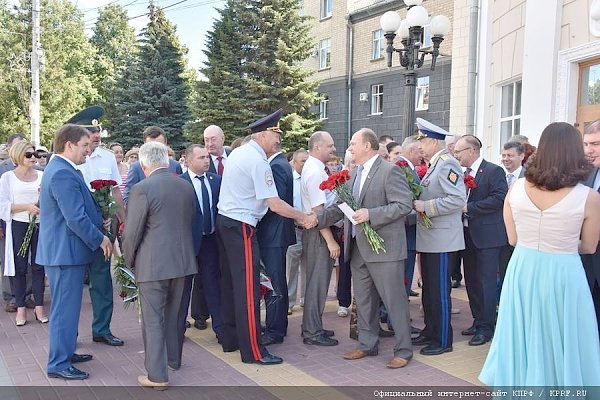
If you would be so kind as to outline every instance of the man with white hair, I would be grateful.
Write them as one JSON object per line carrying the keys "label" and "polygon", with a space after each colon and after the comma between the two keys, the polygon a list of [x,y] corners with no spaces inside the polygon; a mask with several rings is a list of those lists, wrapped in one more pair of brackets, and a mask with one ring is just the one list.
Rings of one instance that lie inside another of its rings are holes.
{"label": "man with white hair", "polygon": [[168,385],[168,376],[167,365],[175,368],[181,365],[180,355],[178,351],[178,315],[186,276],[197,273],[191,221],[196,213],[194,186],[173,175],[168,171],[169,161],[167,147],[160,142],[148,142],[141,146],[139,153],[139,162],[146,178],[133,187],[130,195],[128,212],[124,234],[123,249],[127,264],[135,271],[142,316],[142,327],[147,375],[138,377],[138,382],[143,386],[165,389]]}
{"label": "man with white hair", "polygon": [[205,145],[210,155],[210,161],[209,172],[215,173],[222,177],[227,158],[230,152],[226,150],[224,146],[225,136],[223,131],[218,125],[211,125],[204,129],[203,136]]}

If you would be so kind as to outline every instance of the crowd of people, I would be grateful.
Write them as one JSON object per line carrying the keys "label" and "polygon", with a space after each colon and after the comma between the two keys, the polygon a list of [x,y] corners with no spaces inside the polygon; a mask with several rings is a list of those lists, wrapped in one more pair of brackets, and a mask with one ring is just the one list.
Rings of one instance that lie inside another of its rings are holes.
{"label": "crowd of people", "polygon": [[[84,280],[88,280],[93,312],[92,341],[114,346],[125,345],[110,329],[113,308],[112,253],[117,247],[136,276],[147,375],[138,377],[139,384],[161,390],[168,388],[168,372],[181,369],[185,329],[212,329],[224,352],[239,351],[242,363],[281,364],[284,359],[270,353],[266,347],[283,343],[300,294],[303,343],[308,346],[335,346],[339,343],[323,316],[332,273],[336,269],[338,317],[351,316],[350,334],[358,343],[355,349],[340,356],[349,361],[379,354],[380,336],[395,337],[387,368],[398,369],[408,365],[417,346],[424,357],[453,352],[452,305],[450,291],[465,282],[473,324],[461,333],[472,347],[492,342],[480,379],[489,386],[598,386],[600,365],[600,259],[597,250],[600,234],[600,121],[589,125],[583,136],[568,123],[551,123],[542,133],[537,150],[524,136],[515,136],[502,146],[501,166],[482,158],[482,142],[475,135],[456,136],[423,119],[417,118],[418,133],[398,143],[365,127],[353,134],[343,159],[339,158],[332,136],[323,130],[312,133],[306,148],[283,154],[281,146],[281,109],[247,126],[250,135],[227,147],[223,130],[214,124],[204,130],[204,144],[191,144],[177,161],[167,146],[167,135],[161,127],[149,126],[143,133],[144,144],[126,151],[120,143],[101,144],[99,123],[104,111],[95,105],[75,115],[55,135],[52,158],[46,148],[36,147],[20,135],[12,135],[7,143],[9,159],[0,164],[0,216],[4,233],[3,293],[7,311],[16,311],[15,324],[26,325],[28,301],[38,322],[49,323],[48,377],[83,380],[90,375],[72,365],[93,359],[92,355],[75,353]],[[112,219],[102,215],[90,183],[96,180],[113,180],[112,197],[119,207]],[[343,170],[349,170],[349,180],[343,183],[355,209],[345,212],[339,192],[321,187],[323,182]],[[407,298],[421,296],[425,328],[412,327]],[[49,315],[43,306],[46,275],[52,300]],[[412,289],[416,267],[419,271],[421,294]],[[383,240],[384,251],[373,245],[373,233]],[[264,301],[266,316],[261,323],[260,302]]]}

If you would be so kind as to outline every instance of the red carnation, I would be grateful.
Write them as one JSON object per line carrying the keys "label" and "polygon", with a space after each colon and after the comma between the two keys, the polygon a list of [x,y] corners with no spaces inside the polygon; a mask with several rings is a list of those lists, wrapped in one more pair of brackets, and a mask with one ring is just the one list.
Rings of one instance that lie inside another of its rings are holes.
{"label": "red carnation", "polygon": [[477,187],[474,177],[470,175],[465,175],[464,180],[465,186],[469,189],[473,189]]}
{"label": "red carnation", "polygon": [[420,165],[415,167],[415,170],[420,179],[422,179],[426,174],[428,169],[427,166],[423,165]]}

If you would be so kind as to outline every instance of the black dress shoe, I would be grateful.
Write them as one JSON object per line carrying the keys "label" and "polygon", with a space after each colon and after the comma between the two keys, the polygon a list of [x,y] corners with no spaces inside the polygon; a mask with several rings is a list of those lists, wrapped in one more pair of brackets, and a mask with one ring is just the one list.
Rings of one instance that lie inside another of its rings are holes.
{"label": "black dress shoe", "polygon": [[121,346],[125,343],[122,340],[109,333],[109,334],[102,336],[94,336],[93,339],[94,342],[105,343],[112,346]]}
{"label": "black dress shoe", "polygon": [[67,380],[81,380],[89,378],[89,374],[74,367],[71,367],[65,370],[57,372],[47,372],[47,376],[51,378],[61,378]]}
{"label": "black dress shoe", "polygon": [[421,335],[411,339],[412,345],[430,345],[431,343],[431,339],[425,336]]}
{"label": "black dress shoe", "polygon": [[207,325],[206,320],[198,319],[196,321],[195,319],[194,326],[195,328],[201,330],[205,330],[207,329]]}
{"label": "black dress shoe", "polygon": [[222,348],[224,353],[234,352],[239,350],[239,346],[237,345],[233,345],[235,346],[223,346]]}
{"label": "black dress shoe", "polygon": [[457,280],[452,280],[452,285],[451,283],[452,288],[459,288],[461,286],[461,282]]}
{"label": "black dress shoe", "polygon": [[428,345],[420,350],[420,354],[429,356],[430,355],[439,355],[448,352],[452,352],[453,348],[450,346],[445,348],[438,345]]}
{"label": "black dress shoe", "polygon": [[303,339],[303,343],[308,345],[329,346],[335,346],[339,343],[337,339],[333,339],[322,334],[312,338],[305,338]]}
{"label": "black dress shoe", "polygon": [[411,325],[410,330],[411,328],[411,334],[419,334],[423,331],[422,330]]}
{"label": "black dress shoe", "polygon": [[472,336],[476,334],[476,329],[474,325],[473,325],[467,329],[462,331],[461,334],[464,336]]}
{"label": "black dress shoe", "polygon": [[268,345],[283,343],[283,338],[278,338],[273,336],[265,335],[261,337],[261,344],[265,346],[270,346]]}
{"label": "black dress shoe", "polygon": [[333,337],[335,334],[333,330],[331,330],[323,329],[323,335],[326,337]]}
{"label": "black dress shoe", "polygon": [[414,297],[418,297],[419,295],[419,293],[412,290],[409,291],[409,296]]}
{"label": "black dress shoe", "polygon": [[477,346],[482,345],[490,341],[490,338],[482,334],[475,334],[468,343],[469,345],[473,346]]}
{"label": "black dress shoe", "polygon": [[396,334],[392,331],[386,330],[380,327],[379,333],[379,337],[391,337],[395,335]]}
{"label": "black dress shoe", "polygon": [[255,362],[255,363],[263,365],[270,365],[281,364],[284,360],[280,357],[269,354],[267,354],[267,355],[256,361]]}
{"label": "black dress shoe", "polygon": [[185,324],[185,328],[187,329],[191,328],[191,323],[188,321],[186,321]]}
{"label": "black dress shoe", "polygon": [[74,353],[71,358],[71,362],[72,364],[76,363],[80,363],[89,361],[93,359],[93,356],[89,354],[78,354]]}

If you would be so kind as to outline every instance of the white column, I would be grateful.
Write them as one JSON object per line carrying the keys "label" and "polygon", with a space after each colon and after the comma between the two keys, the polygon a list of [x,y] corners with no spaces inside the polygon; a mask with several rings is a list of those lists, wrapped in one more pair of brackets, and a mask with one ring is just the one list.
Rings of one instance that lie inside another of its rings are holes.
{"label": "white column", "polygon": [[532,143],[537,143],[543,129],[550,123],[554,121],[556,88],[556,78],[558,59],[558,52],[560,44],[560,28],[562,17],[562,0],[527,0],[526,4],[522,85],[521,134],[528,136]]}

